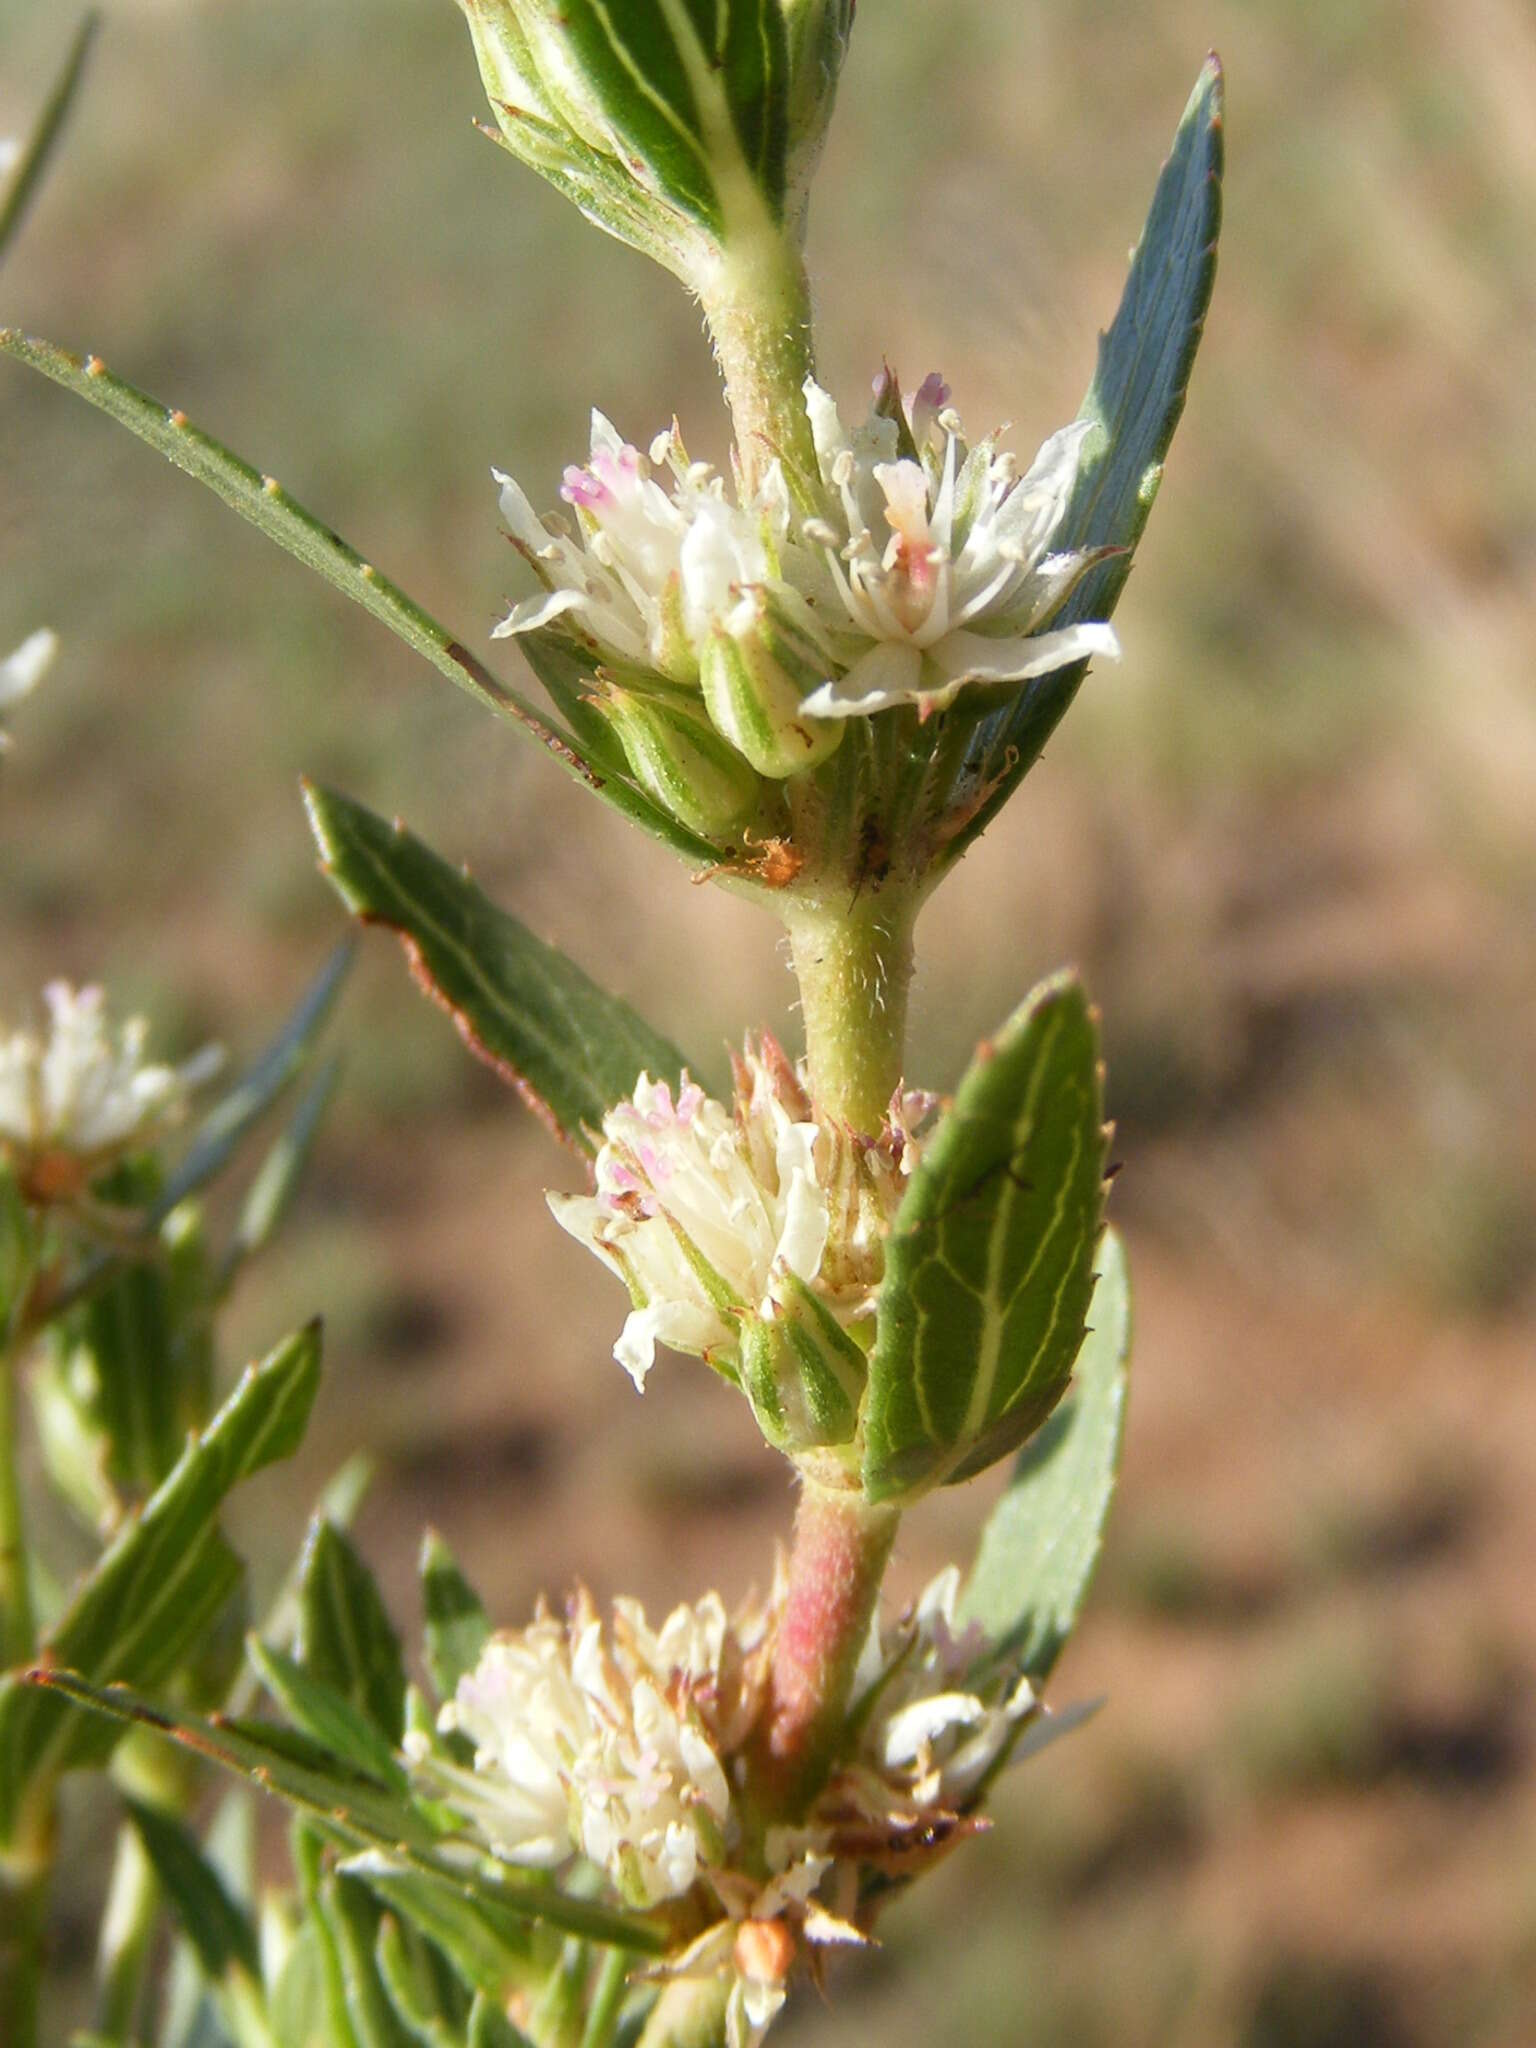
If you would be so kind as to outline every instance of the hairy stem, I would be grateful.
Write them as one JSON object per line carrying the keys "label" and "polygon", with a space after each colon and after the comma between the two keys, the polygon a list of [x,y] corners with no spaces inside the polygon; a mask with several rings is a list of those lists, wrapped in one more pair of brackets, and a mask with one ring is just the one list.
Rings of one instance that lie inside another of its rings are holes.
{"label": "hairy stem", "polygon": [[799,985],[812,1093],[819,1110],[870,1136],[880,1131],[893,1094],[902,1080],[915,906],[907,893],[890,888],[853,900],[803,896],[786,911],[793,963]]}
{"label": "hairy stem", "polygon": [[696,281],[731,411],[744,488],[751,492],[776,458],[781,461],[790,491],[808,504],[817,491],[818,470],[802,389],[814,366],[809,287],[803,261],[792,238],[764,223],[758,231],[734,240],[711,270]]}

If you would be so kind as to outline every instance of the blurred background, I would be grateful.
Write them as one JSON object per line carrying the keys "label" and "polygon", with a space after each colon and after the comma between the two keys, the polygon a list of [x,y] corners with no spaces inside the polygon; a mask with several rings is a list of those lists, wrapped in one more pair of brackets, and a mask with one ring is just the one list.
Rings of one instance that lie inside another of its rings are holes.
{"label": "blurred background", "polygon": [[[1019,2048],[1518,2048],[1536,2038],[1536,1104],[1536,21],[1523,0],[956,0],[862,9],[811,225],[824,377],[854,407],[884,353],[909,383],[940,367],[973,431],[1010,420],[1023,454],[1076,410],[1175,123],[1209,44],[1227,60],[1230,168],[1221,276],[1187,415],[1119,619],[1126,660],[1094,675],[1040,767],[920,929],[913,1074],[938,1086],[1039,974],[1075,959],[1102,1005],[1139,1325],[1126,1477],[1097,1594],[1053,1697],[1108,1696],[1094,1726],[1006,1785],[994,1829],[889,1916],[886,1946],[785,2023],[785,2044],[1019,2044]],[[269,471],[479,647],[509,580],[489,465],[549,503],[595,401],[641,443],[677,410],[694,454],[723,454],[724,424],[696,315],[678,292],[473,133],[481,97],[466,34],[449,0],[115,0],[69,142],[5,274],[0,317],[101,356]],[[763,1019],[793,1038],[789,977],[770,926],[637,838],[375,626],[96,413],[0,365],[0,647],[49,622],[64,648],[5,765],[0,1002],[14,1010],[51,974],[101,978],[155,1016],[160,1046],[253,1048],[343,928],[304,831],[296,778],[309,772],[406,821],[705,1058]],[[300,1218],[239,1299],[230,1365],[318,1307],[329,1319],[329,1383],[304,1460],[256,1494],[242,1528],[270,1582],[323,1475],[361,1441],[380,1461],[360,1535],[414,1636],[413,1554],[424,1521],[441,1527],[505,1622],[575,1575],[658,1602],[761,1582],[792,1499],[744,1409],[694,1365],[664,1364],[641,1402],[608,1356],[623,1298],[547,1220],[539,1191],[576,1173],[407,980],[386,939],[368,942],[339,1024],[349,1068]],[[0,0],[0,134],[23,129],[71,25],[58,0]],[[926,1504],[903,1529],[899,1587],[966,1553],[997,1479]],[[59,1954],[85,1964],[100,1852],[81,1809]]]}

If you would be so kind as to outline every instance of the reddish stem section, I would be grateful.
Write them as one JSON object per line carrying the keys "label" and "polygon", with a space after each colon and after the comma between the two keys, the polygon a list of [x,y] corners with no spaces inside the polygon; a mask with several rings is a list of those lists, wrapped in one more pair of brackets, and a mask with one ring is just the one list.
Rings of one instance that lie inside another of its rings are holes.
{"label": "reddish stem section", "polygon": [[858,1491],[826,1488],[807,1477],[797,1509],[788,1594],[777,1635],[763,1743],[764,1771],[774,1806],[785,1812],[815,1795],[844,1719],[854,1673],[877,1603],[880,1584],[899,1518],[897,1510],[871,1505]]}

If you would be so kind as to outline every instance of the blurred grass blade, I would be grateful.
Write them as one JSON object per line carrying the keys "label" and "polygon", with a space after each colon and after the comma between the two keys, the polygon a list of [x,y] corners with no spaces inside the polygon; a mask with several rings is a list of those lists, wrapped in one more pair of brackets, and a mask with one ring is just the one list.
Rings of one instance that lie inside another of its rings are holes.
{"label": "blurred grass blade", "polygon": [[491,902],[461,869],[453,867],[398,824],[393,826],[336,792],[306,785],[306,803],[327,874],[350,909],[364,921],[382,924],[400,934],[418,982],[445,1006],[468,1046],[508,1079],[557,1136],[590,1153],[605,1110],[630,1094],[641,1071],[677,1084],[685,1058],[625,1002],[601,989],[582,969]]}
{"label": "blurred grass blade", "polygon": [[335,947],[277,1033],[238,1082],[223,1096],[198,1127],[190,1147],[168,1179],[164,1191],[148,1213],[151,1223],[158,1224],[172,1209],[218,1174],[244,1138],[306,1063],[349,970],[356,948],[350,939]]}
{"label": "blurred grass blade", "polygon": [[[319,1383],[320,1327],[311,1325],[246,1372],[231,1396],[138,1515],[128,1522],[82,1581],[57,1625],[44,1637],[40,1658],[92,1680],[157,1685],[170,1675],[208,1630],[240,1580],[242,1567],[217,1527],[218,1508],[236,1484],[297,1448]],[[47,1801],[53,1781],[63,1771],[104,1758],[117,1738],[112,1731],[70,1712],[63,1701],[14,1678],[0,1684],[0,1843],[20,1831],[30,1805]]]}
{"label": "blurred grass blade", "polygon": [[980,1624],[987,1636],[986,1665],[1004,1661],[1043,1683],[1078,1620],[1097,1563],[1120,1462],[1126,1411],[1131,1330],[1126,1256],[1119,1238],[1110,1230],[1102,1240],[1086,1338],[1076,1362],[1069,1398],[1019,1455],[1010,1483],[987,1521],[960,1605],[961,1619]]}
{"label": "blurred grass blade", "polygon": [[334,1054],[324,1060],[303,1093],[288,1122],[263,1159],[246,1192],[232,1237],[224,1252],[220,1270],[220,1289],[227,1289],[241,1265],[265,1248],[277,1232],[303,1179],[323,1117],[334,1094],[341,1069],[341,1056]]}
{"label": "blurred grass blade", "polygon": [[503,683],[452,634],[281,487],[173,410],[113,374],[95,356],[82,361],[51,342],[0,328],[0,352],[50,378],[108,415],[211,490],[265,536],[361,606],[458,686],[532,736],[564,769],[618,811],[692,860],[717,861],[721,850],[681,826],[630,782],[596,773],[571,735],[542,717],[533,705]]}
{"label": "blurred grass blade", "polygon": [[516,1918],[649,1955],[665,1953],[667,1934],[654,1920],[565,1895],[546,1882],[525,1880],[503,1865],[447,1859],[448,1844],[420,1808],[307,1738],[266,1724],[205,1717],[154,1702],[127,1685],[97,1685],[66,1669],[41,1667],[20,1675],[17,1690],[38,1693],[56,1706],[66,1702],[124,1724],[147,1727],[244,1778],[294,1808],[326,1838],[374,1854],[352,1864],[357,1876],[415,1873]]}
{"label": "blurred grass blade", "polygon": [[259,1946],[254,1926],[224,1884],[221,1875],[182,1822],[162,1811],[130,1798],[125,1805],[153,1869],[210,1985],[218,1991],[227,2022],[242,2048],[278,2048],[261,2015]]}
{"label": "blurred grass blade", "polygon": [[318,1908],[333,1928],[348,2018],[359,2048],[417,2048],[412,2035],[395,2009],[378,1968],[377,1948],[381,1909],[365,1885],[330,1871],[321,1880],[318,1892]]}
{"label": "blurred grass blade", "polygon": [[[1079,414],[1100,429],[1087,438],[1071,503],[1050,545],[1056,550],[1111,548],[1118,552],[1084,577],[1053,624],[1108,618],[1129,575],[1133,555],[1161,481],[1164,462],[1182,412],[1214,282],[1221,211],[1223,77],[1215,55],[1207,59],[1186,108],[1159,180],[1114,321],[1100,340],[1097,369]],[[952,865],[983,830],[1036,760],[1081,685],[1088,664],[1082,661],[1022,686],[1001,709],[979,723],[966,756],[968,784],[990,792],[945,850],[944,866]]]}
{"label": "blurred grass blade", "polygon": [[82,80],[91,45],[100,26],[100,15],[94,9],[82,16],[63,66],[18,159],[0,183],[0,261],[4,257],[23,220],[68,117]]}
{"label": "blurred grass blade", "polygon": [[888,1238],[877,1338],[869,1369],[862,1478],[871,1499],[897,1499],[969,1477],[1020,1446],[1061,1398],[1081,1345],[1102,1211],[1104,1142],[1097,1037],[1093,1015],[1075,975],[1058,975],[1040,985],[966,1070],[953,1104],[923,1148]]}

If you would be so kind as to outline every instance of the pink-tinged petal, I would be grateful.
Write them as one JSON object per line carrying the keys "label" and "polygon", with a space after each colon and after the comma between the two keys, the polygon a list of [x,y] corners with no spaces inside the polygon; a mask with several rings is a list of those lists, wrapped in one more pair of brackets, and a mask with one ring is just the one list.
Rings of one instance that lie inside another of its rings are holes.
{"label": "pink-tinged petal", "polygon": [[916,647],[905,641],[878,641],[859,657],[844,677],[826,681],[802,700],[802,715],[825,719],[848,718],[867,714],[917,700],[923,657]]}

